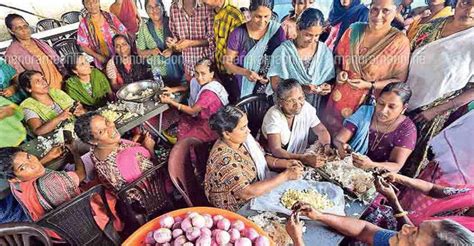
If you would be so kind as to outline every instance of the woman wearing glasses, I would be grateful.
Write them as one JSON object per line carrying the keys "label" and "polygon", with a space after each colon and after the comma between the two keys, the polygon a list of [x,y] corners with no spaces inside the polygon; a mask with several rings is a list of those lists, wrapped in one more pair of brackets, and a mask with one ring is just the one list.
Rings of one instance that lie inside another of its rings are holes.
{"label": "woman wearing glasses", "polygon": [[407,81],[413,91],[413,96],[408,103],[408,115],[413,118],[417,126],[419,138],[417,144],[417,148],[409,160],[405,174],[410,176],[414,174],[420,163],[427,155],[428,141],[436,135],[442,129],[450,115],[459,108],[464,111],[467,105],[474,100],[474,44],[474,0],[459,0],[456,6],[454,16],[437,19],[421,27],[412,43],[413,53],[410,64],[410,71]]}
{"label": "woman wearing glasses", "polygon": [[315,167],[319,165],[318,159],[312,154],[303,154],[308,147],[309,133],[310,129],[317,135],[319,144],[324,145],[325,149],[329,150],[331,141],[329,133],[326,128],[320,121],[316,114],[316,109],[309,103],[305,101],[305,95],[299,82],[293,79],[288,79],[279,83],[276,92],[276,105],[272,106],[267,112],[264,118],[262,126],[262,133],[267,141],[267,148],[273,156],[279,158],[300,160],[303,164]]}
{"label": "woman wearing glasses", "polygon": [[370,88],[375,87],[377,93],[388,84],[399,81],[405,81],[407,76],[410,51],[409,42],[406,36],[395,28],[391,27],[391,23],[396,15],[399,4],[398,0],[373,0],[370,7],[368,23],[355,23],[350,26],[343,35],[336,50],[337,77],[335,86],[331,94],[326,109],[325,116],[325,122],[331,134],[336,134],[342,127],[343,120],[353,114],[364,100],[368,93]]}

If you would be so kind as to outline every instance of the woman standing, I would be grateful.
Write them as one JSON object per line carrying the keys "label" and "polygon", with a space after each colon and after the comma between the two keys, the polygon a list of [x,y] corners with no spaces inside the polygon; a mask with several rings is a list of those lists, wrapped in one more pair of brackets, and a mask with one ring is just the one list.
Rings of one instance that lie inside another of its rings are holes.
{"label": "woman standing", "polygon": [[265,93],[269,81],[267,77],[267,72],[270,65],[270,58],[276,48],[286,39],[285,34],[279,23],[271,20],[273,4],[272,0],[252,0],[250,6],[251,20],[235,29],[229,36],[226,55],[224,57],[224,65],[229,72],[235,75],[238,83],[234,87],[230,94],[238,99],[254,93]]}
{"label": "woman standing", "polygon": [[[5,19],[5,24],[12,38],[12,42],[6,51],[5,56],[6,61],[16,70],[16,75],[26,70],[33,70],[41,72],[52,88],[57,89],[61,89],[62,86],[63,76],[66,72],[59,56],[47,43],[41,40],[32,38],[29,24],[22,16],[15,14],[9,14]],[[15,88],[9,88],[13,93]]]}
{"label": "woman standing", "polygon": [[333,0],[332,6],[329,15],[329,20],[331,29],[328,38],[325,43],[331,50],[335,50],[342,36],[351,24],[358,22],[367,22],[369,15],[369,9],[359,0]]}
{"label": "woman standing", "polygon": [[417,15],[414,20],[410,25],[407,31],[407,37],[409,38],[410,42],[414,42],[415,36],[422,25],[426,23],[430,22],[436,19],[441,18],[447,17],[453,15],[453,10],[454,4],[452,0],[429,0],[427,2],[430,13],[429,15],[422,17],[421,15]]}
{"label": "woman standing", "polygon": [[352,115],[358,108],[365,98],[372,87],[377,90],[381,90],[388,84],[400,81],[405,81],[407,76],[410,52],[408,40],[404,34],[396,29],[391,27],[391,23],[395,17],[397,11],[397,7],[393,0],[373,0],[370,10],[369,23],[355,23],[344,33],[336,50],[338,71],[337,82],[331,93],[325,112],[325,122],[331,134],[335,135],[342,127],[343,119]]}
{"label": "woman standing", "polygon": [[311,7],[311,5],[316,1],[314,0],[292,0],[292,5],[294,9],[285,17],[282,19],[282,23],[281,25],[285,33],[288,40],[292,40],[296,38],[297,36],[297,25],[296,23],[298,18],[303,11]]}
{"label": "woman standing", "polygon": [[154,73],[159,72],[166,86],[175,87],[185,82],[184,77],[184,70],[182,64],[182,56],[178,54],[174,54],[174,50],[168,46],[166,42],[167,38],[171,38],[172,34],[169,28],[169,19],[166,15],[165,8],[161,0],[146,0],[145,5],[146,11],[149,17],[149,20],[140,26],[136,42],[137,50],[139,56],[147,60],[150,65]]}
{"label": "woman standing", "polygon": [[77,44],[80,45],[84,52],[93,57],[94,57],[94,65],[101,70],[103,69],[108,59],[114,54],[114,50],[112,42],[112,38],[117,34],[127,35],[127,29],[116,16],[100,9],[100,0],[81,0],[87,12],[86,16],[81,19],[77,34]]}
{"label": "woman standing", "polygon": [[331,80],[335,77],[335,71],[332,53],[325,44],[319,41],[319,37],[323,31],[324,16],[319,10],[311,8],[304,11],[300,16],[297,22],[297,36],[295,40],[288,40],[284,42],[274,51],[268,75],[271,81],[274,92],[281,80],[290,79],[294,79],[301,83],[304,90],[307,101],[319,112],[321,97],[331,93],[331,86],[327,82]]}
{"label": "woman standing", "polygon": [[129,37],[133,40],[135,40],[135,37],[138,31],[139,25],[141,19],[134,1],[130,0],[115,0],[115,2],[110,6],[109,11],[113,14],[123,23],[126,28],[128,32]]}

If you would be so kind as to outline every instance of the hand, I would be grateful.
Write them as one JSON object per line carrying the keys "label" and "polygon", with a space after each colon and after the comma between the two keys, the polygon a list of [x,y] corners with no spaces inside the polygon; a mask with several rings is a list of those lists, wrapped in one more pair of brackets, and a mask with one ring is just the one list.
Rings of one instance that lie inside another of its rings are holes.
{"label": "hand", "polygon": [[303,202],[298,202],[294,204],[292,208],[293,212],[298,212],[301,214],[299,215],[305,216],[311,219],[312,220],[318,220],[318,219],[322,214],[321,212],[313,208],[310,204]]}
{"label": "hand", "polygon": [[245,76],[248,80],[252,82],[256,82],[260,80],[263,80],[263,78],[257,73],[253,71],[248,70],[247,74]]}
{"label": "hand", "polygon": [[349,144],[345,143],[342,143],[342,144],[338,146],[338,155],[340,158],[344,158],[348,155],[347,151],[351,148]]}
{"label": "hand", "polygon": [[162,94],[159,96],[161,103],[165,104],[169,104],[173,101],[172,100],[169,94]]}
{"label": "hand", "polygon": [[309,85],[303,85],[303,89],[306,94],[319,94],[321,92],[321,88],[317,85],[311,84],[307,84]]}
{"label": "hand", "polygon": [[293,165],[286,169],[283,173],[286,177],[287,180],[298,180],[302,178],[303,174],[303,168],[301,165],[297,164],[293,164]]}
{"label": "hand", "polygon": [[166,45],[171,48],[174,48],[175,47],[177,42],[178,42],[178,39],[177,38],[169,37],[167,38],[166,39]]}
{"label": "hand", "polygon": [[372,160],[368,157],[364,155],[354,154],[352,155],[353,159],[353,162],[354,166],[364,169],[369,169],[374,167]]}
{"label": "hand", "polygon": [[347,72],[345,71],[340,71],[339,74],[338,74],[336,79],[338,83],[344,83],[348,81],[349,77]]}
{"label": "hand", "polygon": [[16,93],[16,88],[14,86],[10,86],[2,90],[0,90],[0,96],[3,96],[8,98],[12,96]]}
{"label": "hand", "polygon": [[7,117],[12,116],[15,112],[15,108],[10,105],[6,106],[1,106],[0,109],[0,120],[1,120]]}
{"label": "hand", "polygon": [[332,90],[332,89],[331,85],[327,83],[324,83],[320,85],[321,91],[320,90],[319,95],[325,96],[326,95],[330,94]]}
{"label": "hand", "polygon": [[293,212],[288,219],[287,223],[286,224],[286,230],[288,234],[293,241],[295,245],[297,241],[298,242],[302,241],[303,228],[303,224],[299,219],[299,212]]}
{"label": "hand", "polygon": [[86,113],[86,111],[82,104],[79,102],[78,101],[78,106],[76,108],[73,113],[76,116],[80,116]]}
{"label": "hand", "polygon": [[353,88],[360,89],[370,89],[372,87],[372,83],[366,81],[362,79],[348,79],[347,81]]}
{"label": "hand", "polygon": [[153,151],[156,143],[154,139],[153,139],[151,135],[148,131],[144,131],[143,135],[143,139],[141,144],[153,154]]}
{"label": "hand", "polygon": [[59,157],[65,153],[63,146],[56,146],[52,148],[43,158],[47,158],[46,157],[51,160],[53,160]]}
{"label": "hand", "polygon": [[171,87],[165,86],[167,87],[163,87],[161,90],[166,94],[170,94],[176,92],[176,91],[175,87]]}
{"label": "hand", "polygon": [[164,57],[167,58],[169,58],[172,54],[173,53],[172,49],[168,49],[170,48],[166,49],[160,54]]}
{"label": "hand", "polygon": [[414,118],[415,123],[426,122],[428,122],[435,118],[438,114],[436,107],[434,107],[417,114]]}
{"label": "hand", "polygon": [[152,50],[151,54],[155,56],[160,55],[162,55],[162,51],[161,53],[160,49],[156,48]]}
{"label": "hand", "polygon": [[175,46],[176,50],[181,51],[182,51],[187,48],[192,46],[192,40],[183,39],[183,40],[178,41]]}
{"label": "hand", "polygon": [[397,173],[392,172],[388,172],[381,175],[387,182],[392,183],[400,183],[402,177],[403,176]]}
{"label": "hand", "polygon": [[57,117],[61,122],[68,119],[72,117],[73,114],[69,112],[70,108],[71,107],[64,109],[62,113],[60,113]]}
{"label": "hand", "polygon": [[374,181],[375,187],[377,191],[378,192],[383,195],[391,202],[395,201],[398,199],[394,189],[393,188],[390,184],[391,183],[386,182],[382,177],[378,176],[376,176]]}
{"label": "hand", "polygon": [[306,165],[315,168],[320,167],[324,165],[326,161],[326,157],[321,155],[311,154],[304,154],[302,158],[302,162]]}
{"label": "hand", "polygon": [[303,165],[299,160],[287,159],[285,160],[286,166],[286,168],[288,168],[295,165],[299,165],[299,166],[303,167]]}

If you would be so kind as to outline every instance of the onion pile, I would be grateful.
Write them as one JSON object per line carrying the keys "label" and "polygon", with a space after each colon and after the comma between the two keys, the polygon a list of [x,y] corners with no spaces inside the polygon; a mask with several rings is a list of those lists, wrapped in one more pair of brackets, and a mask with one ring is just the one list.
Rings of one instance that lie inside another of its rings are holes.
{"label": "onion pile", "polygon": [[190,212],[184,217],[172,217],[168,215],[163,216],[160,220],[160,228],[147,234],[145,241],[145,245],[180,246],[265,246],[269,246],[270,242],[267,237],[259,235],[255,229],[251,228],[246,228],[244,223],[239,220],[231,221],[221,215],[200,214],[195,212]]}

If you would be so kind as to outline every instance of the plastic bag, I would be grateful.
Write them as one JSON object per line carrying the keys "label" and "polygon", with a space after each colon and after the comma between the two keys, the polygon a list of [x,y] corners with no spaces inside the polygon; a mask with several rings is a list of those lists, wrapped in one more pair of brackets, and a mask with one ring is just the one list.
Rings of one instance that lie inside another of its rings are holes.
{"label": "plastic bag", "polygon": [[345,208],[345,202],[343,190],[339,187],[329,182],[322,182],[303,180],[296,180],[292,181],[287,181],[271,191],[271,192],[259,197],[252,199],[250,203],[251,210],[276,212],[290,215],[292,211],[284,207],[280,201],[281,197],[287,190],[292,189],[301,191],[304,190],[315,190],[320,193],[327,195],[328,199],[334,202],[334,206],[330,208],[320,211],[323,212],[335,214],[343,216],[345,214],[344,210]]}

